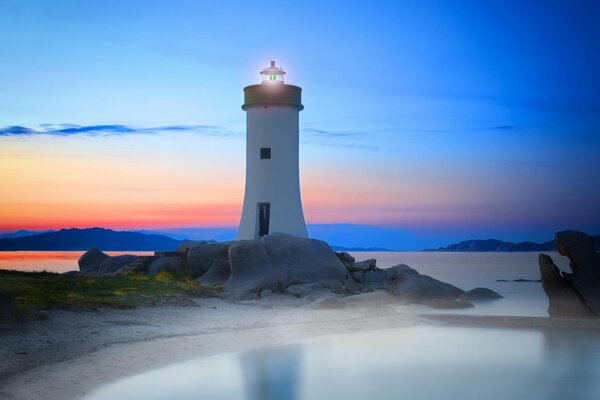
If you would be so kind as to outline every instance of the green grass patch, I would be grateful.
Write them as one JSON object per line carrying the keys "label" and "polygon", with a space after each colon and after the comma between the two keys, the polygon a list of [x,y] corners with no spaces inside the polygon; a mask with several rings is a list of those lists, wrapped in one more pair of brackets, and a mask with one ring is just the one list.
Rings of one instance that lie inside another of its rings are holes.
{"label": "green grass patch", "polygon": [[133,308],[137,306],[150,306],[167,304],[180,305],[190,304],[190,297],[211,296],[218,291],[218,287],[210,287],[204,286],[192,279],[176,277],[168,273],[161,273],[155,276],[136,274],[132,274],[120,276],[70,276],[47,272],[25,272],[0,270],[0,288],[15,299],[18,313],[21,319],[27,319],[40,311],[58,309],[81,311],[94,310],[100,308]]}

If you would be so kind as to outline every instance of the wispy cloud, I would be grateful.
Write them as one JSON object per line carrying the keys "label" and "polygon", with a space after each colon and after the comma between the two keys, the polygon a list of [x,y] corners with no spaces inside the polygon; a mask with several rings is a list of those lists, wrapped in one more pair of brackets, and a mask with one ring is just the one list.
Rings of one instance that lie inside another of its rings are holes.
{"label": "wispy cloud", "polygon": [[178,132],[208,135],[209,136],[238,136],[238,132],[229,131],[217,125],[174,125],[151,127],[134,127],[126,125],[90,125],[84,126],[72,124],[41,124],[37,128],[33,128],[22,126],[8,126],[0,127],[0,137],[5,136],[29,136],[40,135],[63,136],[85,136],[100,137],[120,135],[153,134],[157,134],[173,132]]}
{"label": "wispy cloud", "polygon": [[341,131],[337,132],[313,128],[306,128],[302,131],[308,133],[313,134],[324,137],[343,137],[356,136],[364,134],[364,132],[345,131]]}

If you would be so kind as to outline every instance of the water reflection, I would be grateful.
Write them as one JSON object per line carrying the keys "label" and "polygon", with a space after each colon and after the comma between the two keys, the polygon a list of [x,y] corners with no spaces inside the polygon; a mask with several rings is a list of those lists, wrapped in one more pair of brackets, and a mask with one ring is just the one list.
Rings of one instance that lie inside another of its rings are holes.
{"label": "water reflection", "polygon": [[241,355],[240,360],[248,400],[296,400],[298,397],[298,382],[301,365],[302,354],[301,345],[297,344],[288,345],[250,351]]}
{"label": "water reflection", "polygon": [[251,351],[239,354],[226,354],[173,365],[127,378],[105,386],[88,396],[88,400],[126,399],[131,400],[187,400],[208,399],[231,400],[308,400],[331,399],[360,400],[430,399],[493,400],[516,399],[539,400],[597,400],[600,393],[600,336],[595,331],[476,328],[438,326],[415,326],[406,328],[327,336],[294,344]]}

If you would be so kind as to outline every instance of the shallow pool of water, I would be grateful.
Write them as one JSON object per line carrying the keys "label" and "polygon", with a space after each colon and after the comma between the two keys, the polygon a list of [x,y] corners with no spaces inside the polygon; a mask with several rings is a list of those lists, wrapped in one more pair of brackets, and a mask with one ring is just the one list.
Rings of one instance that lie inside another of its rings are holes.
{"label": "shallow pool of water", "polygon": [[508,399],[547,400],[553,399],[596,400],[600,397],[600,336],[597,332],[555,329],[547,330],[524,330],[429,326],[412,327],[323,337],[281,346],[254,350],[238,354],[224,354],[172,365],[126,378],[100,388],[87,396],[86,400],[128,399],[133,400],[196,400],[200,399],[247,400],[390,399],[488,399],[495,400]]}

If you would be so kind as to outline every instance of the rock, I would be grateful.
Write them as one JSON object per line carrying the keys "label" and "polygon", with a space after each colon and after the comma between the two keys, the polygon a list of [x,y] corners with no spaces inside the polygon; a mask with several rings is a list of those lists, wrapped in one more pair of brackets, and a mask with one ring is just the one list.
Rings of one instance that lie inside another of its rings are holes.
{"label": "rock", "polygon": [[433,299],[422,303],[434,309],[458,309],[471,308],[475,306],[468,301],[460,300],[437,299]]}
{"label": "rock", "polygon": [[92,248],[87,251],[79,258],[78,263],[80,271],[86,273],[96,273],[101,263],[104,259],[109,256],[104,253],[96,248]]}
{"label": "rock", "polygon": [[593,314],[578,294],[561,274],[559,269],[548,255],[543,254],[539,254],[538,261],[543,288],[549,300],[549,305],[548,312],[550,317],[591,317]]}
{"label": "rock", "polygon": [[462,290],[450,284],[437,280],[426,275],[412,273],[410,267],[406,274],[397,277],[390,282],[390,292],[396,296],[400,296],[404,301],[417,303],[437,299],[454,300],[465,292]]}
{"label": "rock", "polygon": [[80,274],[80,271],[72,270],[73,271],[68,271],[61,273],[61,275],[70,276],[75,276]]}
{"label": "rock", "polygon": [[231,243],[227,243],[223,244],[202,244],[194,246],[190,248],[187,257],[188,263],[190,267],[195,274],[200,275],[204,273],[210,269],[215,261],[216,260],[228,260],[228,249]]}
{"label": "rock", "polygon": [[593,238],[583,233],[571,230],[558,232],[555,236],[555,243],[559,253],[568,257],[570,261],[570,267],[573,273],[564,273],[562,274],[569,284],[579,295],[587,306],[596,316],[600,316],[600,260],[595,250],[595,244]]}
{"label": "rock", "polygon": [[361,271],[374,270],[377,268],[376,261],[375,259],[369,259],[364,261],[356,262],[353,265],[352,270],[357,271]]}
{"label": "rock", "polygon": [[303,283],[317,283],[335,290],[344,290],[344,284],[348,277],[346,268],[326,242],[313,239],[301,238],[282,233],[274,233],[255,240],[243,240],[232,243],[229,247],[229,259],[231,267],[231,276],[224,285],[225,289],[231,292],[234,296],[245,297],[256,296],[262,289],[270,289],[275,292],[285,290],[289,285]]}
{"label": "rock", "polygon": [[16,306],[14,297],[10,295],[4,290],[0,289],[0,321],[10,321],[16,319]]}
{"label": "rock", "polygon": [[476,302],[489,301],[499,299],[504,297],[492,290],[483,287],[479,287],[468,291],[463,294],[459,296],[457,300],[461,301],[470,302]]}
{"label": "rock", "polygon": [[231,268],[228,260],[224,259],[218,259],[213,262],[211,267],[208,271],[197,278],[197,281],[203,284],[207,285],[222,284],[228,280],[231,274]]}
{"label": "rock", "polygon": [[138,258],[136,257],[138,256],[125,254],[126,255],[112,256],[106,257],[100,264],[98,268],[97,273],[99,275],[111,274],[117,272],[120,268]]}
{"label": "rock", "polygon": [[346,267],[347,269],[351,269],[352,268],[355,261],[355,258],[350,255],[349,253],[345,252],[336,252],[335,254]]}
{"label": "rock", "polygon": [[387,289],[389,285],[389,280],[388,276],[384,270],[369,270],[362,273],[362,285],[363,289]]}
{"label": "rock", "polygon": [[405,264],[399,264],[384,270],[387,275],[389,280],[391,281],[395,279],[400,277],[404,277],[412,275],[419,275],[419,272]]}
{"label": "rock", "polygon": [[148,275],[155,275],[160,272],[165,271],[174,274],[181,272],[187,269],[187,266],[183,259],[179,257],[161,257],[149,264],[148,271]]}

